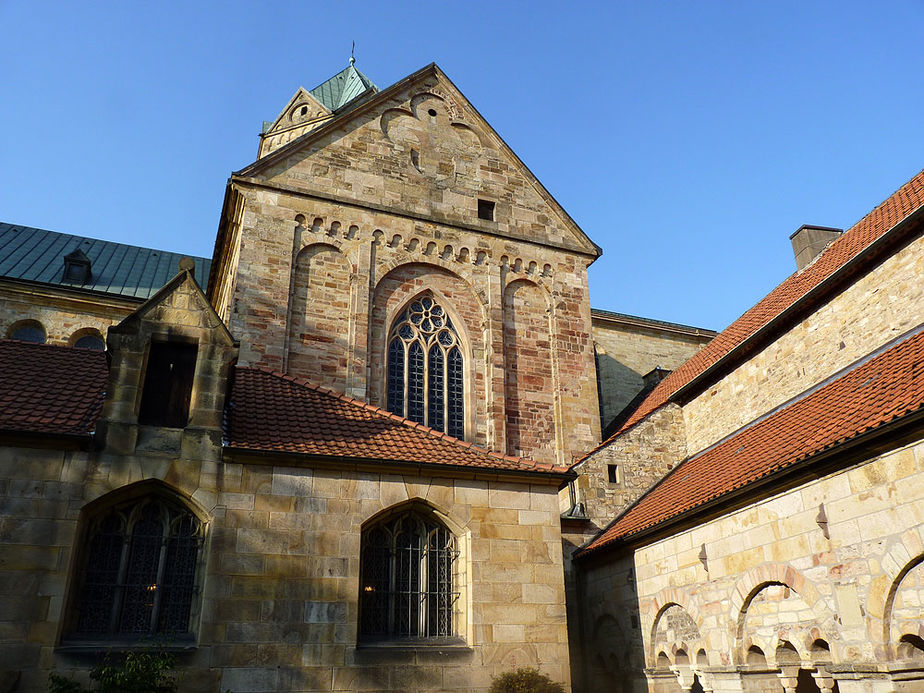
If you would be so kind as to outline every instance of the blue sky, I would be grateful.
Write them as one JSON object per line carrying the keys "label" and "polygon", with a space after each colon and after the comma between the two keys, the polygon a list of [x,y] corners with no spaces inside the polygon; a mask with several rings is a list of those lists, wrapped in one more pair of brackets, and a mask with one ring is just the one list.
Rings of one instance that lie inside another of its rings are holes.
{"label": "blue sky", "polygon": [[553,2],[377,3],[343,2],[56,2],[0,0],[0,220],[65,232],[210,256],[226,178],[254,159],[261,121],[273,119],[299,85],[310,88],[346,66],[355,39],[357,66],[382,88],[435,60],[605,253],[589,270],[594,307],[713,328],[723,328],[795,269],[788,237],[802,222],[847,228],[924,166],[924,52],[919,48],[924,2]]}

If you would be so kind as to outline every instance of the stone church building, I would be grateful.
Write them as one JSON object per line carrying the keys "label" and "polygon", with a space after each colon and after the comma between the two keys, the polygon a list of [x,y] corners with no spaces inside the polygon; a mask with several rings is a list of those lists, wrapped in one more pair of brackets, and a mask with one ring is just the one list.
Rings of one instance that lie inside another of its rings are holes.
{"label": "stone church building", "polygon": [[493,676],[523,666],[535,666],[573,691],[905,691],[924,684],[921,563],[924,558],[921,411],[924,400],[921,216],[924,175],[919,175],[848,232],[805,226],[792,238],[801,269],[722,333],[590,308],[586,268],[602,253],[440,69],[432,64],[381,91],[352,64],[311,91],[300,88],[260,135],[257,160],[229,178],[211,259],[0,223],[0,584],[0,691],[45,691],[49,671],[83,677],[102,652],[152,648],[174,652],[181,691],[486,691]]}

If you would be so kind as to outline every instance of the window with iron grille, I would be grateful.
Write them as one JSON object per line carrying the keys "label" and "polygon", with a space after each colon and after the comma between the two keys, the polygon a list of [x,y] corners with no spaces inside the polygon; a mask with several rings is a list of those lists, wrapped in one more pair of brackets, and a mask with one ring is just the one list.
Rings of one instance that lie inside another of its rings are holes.
{"label": "window with iron grille", "polygon": [[437,520],[412,512],[367,528],[362,534],[360,600],[360,639],[366,641],[404,639],[409,640],[451,638],[455,635],[453,614],[459,594],[453,582],[454,565],[458,555],[455,536]]}
{"label": "window with iron grille", "polygon": [[464,362],[460,340],[457,332],[445,310],[429,295],[413,301],[396,319],[389,335],[387,354],[387,407],[390,411],[449,434],[461,440],[464,436]]}
{"label": "window with iron grille", "polygon": [[136,640],[159,636],[175,639],[191,638],[190,617],[198,591],[196,583],[197,567],[203,536],[203,526],[191,512],[180,504],[153,496],[115,506],[92,518],[88,528],[79,593],[71,638]]}

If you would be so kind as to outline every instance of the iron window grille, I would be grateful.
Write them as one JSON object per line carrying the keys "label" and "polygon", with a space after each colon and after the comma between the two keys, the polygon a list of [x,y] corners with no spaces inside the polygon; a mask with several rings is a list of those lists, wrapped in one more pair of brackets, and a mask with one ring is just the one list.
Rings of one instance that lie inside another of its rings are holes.
{"label": "iron window grille", "polygon": [[411,513],[369,528],[362,534],[360,597],[360,639],[364,641],[442,639],[455,636],[453,612],[460,593],[454,588],[453,571],[459,554],[453,534],[436,521]]}
{"label": "iron window grille", "polygon": [[198,594],[196,582],[197,566],[203,540],[203,526],[188,509],[155,497],[122,504],[92,519],[87,537],[85,566],[82,576],[73,638],[99,638],[140,639],[157,635],[179,640],[191,638],[190,620],[193,603]]}
{"label": "iron window grille", "polygon": [[387,354],[387,410],[461,439],[464,437],[464,363],[459,335],[445,311],[431,296],[425,296],[412,302],[397,318],[390,333]]}

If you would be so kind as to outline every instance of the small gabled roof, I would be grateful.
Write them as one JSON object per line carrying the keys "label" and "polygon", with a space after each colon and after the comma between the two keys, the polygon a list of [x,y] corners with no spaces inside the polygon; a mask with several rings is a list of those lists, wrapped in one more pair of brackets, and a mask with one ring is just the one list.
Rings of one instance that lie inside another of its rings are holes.
{"label": "small gabled roof", "polygon": [[924,207],[924,169],[831,244],[809,265],[789,277],[660,383],[625,422],[616,433],[574,464],[578,464],[594,453],[665,405],[681,390],[688,387],[771,324],[804,299],[809,298],[814,290],[893,229]]}
{"label": "small gabled roof", "polygon": [[301,379],[254,367],[237,367],[227,410],[225,432],[228,447],[232,450],[290,453],[319,457],[349,458],[377,462],[388,461],[480,470],[568,475],[567,469],[488,451],[374,406]]}
{"label": "small gabled roof", "polygon": [[[176,274],[179,261],[183,254],[72,235],[19,225],[0,222],[0,277],[74,288],[74,284],[63,281],[64,258],[80,252],[91,262],[92,276],[88,284],[80,285],[82,289],[138,299],[148,299]],[[208,280],[210,263],[208,258],[195,257],[195,277],[202,285]]]}
{"label": "small gabled roof", "polygon": [[108,375],[107,357],[103,351],[22,342],[11,340],[0,340],[0,431],[5,433],[42,434],[65,436],[89,436],[94,431],[103,403]]}
{"label": "small gabled roof", "polygon": [[370,90],[374,92],[378,91],[377,87],[372,81],[356,68],[352,58],[349,66],[308,92],[330,111],[335,112],[345,106],[358,97]]}
{"label": "small gabled roof", "polygon": [[866,357],[789,403],[713,446],[685,460],[664,477],[576,555],[582,556],[621,542],[679,516],[691,513],[740,489],[779,472],[791,469],[830,449],[896,421],[924,411],[924,324],[872,357]]}

